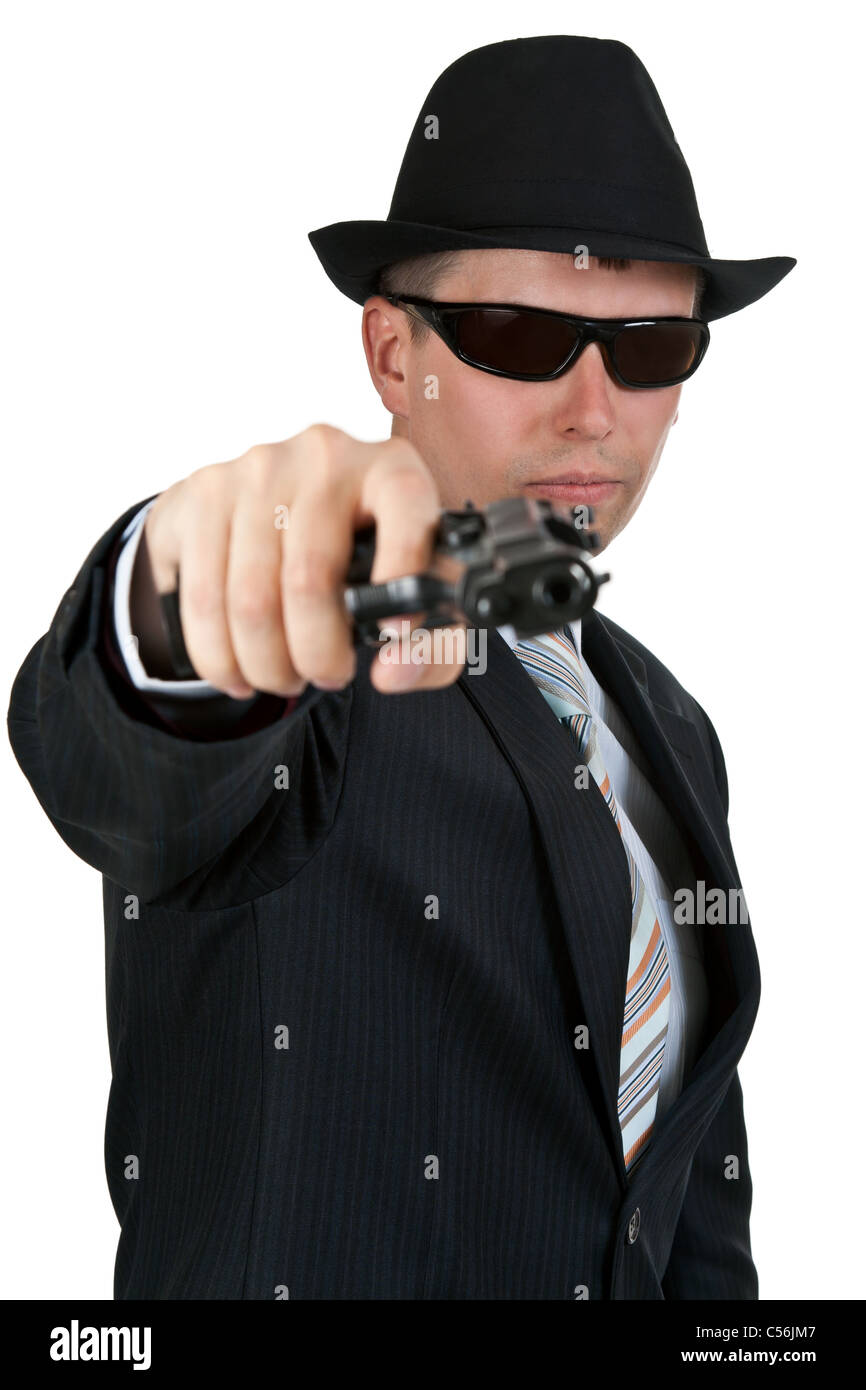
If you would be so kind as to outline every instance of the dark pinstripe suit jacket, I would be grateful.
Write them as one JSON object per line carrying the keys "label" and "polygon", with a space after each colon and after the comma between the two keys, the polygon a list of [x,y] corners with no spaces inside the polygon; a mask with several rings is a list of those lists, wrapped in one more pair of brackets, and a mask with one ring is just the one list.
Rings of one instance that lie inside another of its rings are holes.
{"label": "dark pinstripe suit jacket", "polygon": [[[628,1182],[617,1119],[618,1063],[631,917],[628,875],[620,837],[598,789],[574,790],[574,744],[501,637],[489,631],[487,674],[466,674],[448,690],[382,697],[369,684],[370,648],[360,651],[357,680],[338,694],[310,688],[254,731],[208,741],[178,737],[147,712],[106,654],[103,634],[118,539],[137,502],[99,540],[15,679],[8,724],[15,755],[52,823],[69,846],[103,874],[108,1022],[113,1076],[104,1138],[108,1185],[121,1228],[115,1273],[116,1299],[575,1299],[756,1299],[758,1284],[748,1236],[752,1192],[738,1063],[754,1023],[761,985],[750,926],[704,927],[711,1013],[699,1058]],[[741,886],[727,829],[727,782],[719,740],[703,710],[644,647],[597,613],[584,620],[583,656],[631,722],[690,852],[695,879],[725,890]],[[574,1029],[588,1023],[590,1048],[575,1050]],[[275,787],[278,767],[288,768],[289,788]],[[733,1154],[740,1176],[725,1176]]]}

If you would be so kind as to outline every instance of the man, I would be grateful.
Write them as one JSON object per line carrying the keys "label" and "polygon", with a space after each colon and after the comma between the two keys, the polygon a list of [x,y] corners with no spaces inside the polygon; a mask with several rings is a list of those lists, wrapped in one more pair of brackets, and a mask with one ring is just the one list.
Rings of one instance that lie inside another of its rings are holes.
{"label": "man", "polygon": [[[355,529],[376,521],[375,582],[429,568],[438,509],[520,495],[591,503],[604,545],[631,519],[654,472],[686,381],[707,350],[707,321],[753,302],[793,267],[790,257],[737,263],[709,258],[687,168],[649,76],[622,43],[556,35],[494,44],[463,56],[437,79],[414,126],[387,221],[338,224],[310,235],[331,280],[361,305],[369,374],[393,418],[391,440],[368,445],[327,424],[201,470],[126,512],[96,544],[14,684],[8,724],[16,755],[59,834],[103,874],[112,1083],[106,1130],[106,1176],[122,1228],[115,1272],[116,1298],[685,1299],[758,1297],[748,1231],[752,1193],[738,1062],[753,1026],[761,985],[750,924],[734,910],[741,888],[728,830],[723,752],[707,715],[652,654],[600,613],[529,642],[490,628],[483,674],[457,661],[391,664],[350,642],[342,592]],[[157,596],[178,587],[184,642],[200,681],[176,681]]]}

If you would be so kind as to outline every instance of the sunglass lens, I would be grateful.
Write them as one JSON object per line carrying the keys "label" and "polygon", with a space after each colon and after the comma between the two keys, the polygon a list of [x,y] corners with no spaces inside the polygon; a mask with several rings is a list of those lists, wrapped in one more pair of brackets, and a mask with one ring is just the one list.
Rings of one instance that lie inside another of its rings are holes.
{"label": "sunglass lens", "polygon": [[543,315],[502,309],[474,309],[460,312],[457,318],[457,339],[461,352],[471,361],[500,371],[529,376],[543,376],[556,370],[565,360],[575,344],[575,329],[564,321]]}
{"label": "sunglass lens", "polygon": [[701,327],[696,324],[657,323],[624,328],[618,335],[614,344],[615,365],[623,378],[636,384],[649,385],[672,381],[687,374],[699,356],[703,335]]}

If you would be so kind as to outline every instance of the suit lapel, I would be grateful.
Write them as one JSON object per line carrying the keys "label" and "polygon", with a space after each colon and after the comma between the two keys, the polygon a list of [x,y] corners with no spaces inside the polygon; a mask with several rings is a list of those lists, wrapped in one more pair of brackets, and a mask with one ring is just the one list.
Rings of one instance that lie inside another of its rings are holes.
{"label": "suit lapel", "polygon": [[[630,883],[621,838],[605,802],[591,777],[589,788],[575,788],[576,745],[501,635],[492,627],[487,630],[487,667],[483,676],[465,669],[457,684],[473,704],[517,776],[529,804],[550,870],[550,885],[561,919],[584,1014],[589,1030],[589,1056],[599,1086],[598,1099],[610,1148],[624,1187],[627,1183],[617,1111],[622,1015],[610,1002],[625,998],[631,923]],[[591,671],[628,717],[652,769],[654,785],[673,816],[705,881],[724,890],[737,885],[736,870],[714,784],[708,786],[701,740],[691,721],[651,699],[646,668],[638,653],[616,639],[594,611],[582,623],[582,649]],[[681,1095],[664,1120],[695,1099],[692,1081],[709,1069],[719,1085],[729,1074],[730,1057],[744,1046],[757,1007],[758,983],[757,959],[749,926],[708,929],[704,942],[713,1005],[707,1043]],[[638,1169],[649,1165],[649,1151]]]}
{"label": "suit lapel", "polygon": [[[639,654],[609,631],[602,616],[594,610],[582,624],[582,649],[590,669],[627,716],[654,774],[654,786],[681,831],[695,868],[695,881],[703,878],[706,884],[727,891],[740,885],[724,814],[698,730],[691,721],[651,696],[645,664]],[[652,1142],[636,1172],[636,1182],[649,1188],[662,1178],[670,1146],[698,1141],[707,1115],[720,1104],[754,1023],[760,992],[760,972],[751,926],[738,922],[700,927],[711,1007],[702,1046],[691,1073],[685,1076],[681,1093],[655,1127]]]}
{"label": "suit lapel", "polygon": [[[740,886],[724,815],[715,784],[706,767],[706,756],[697,730],[691,721],[650,696],[645,665],[639,655],[611,634],[600,614],[592,612],[582,626],[582,649],[595,678],[608,690],[630,721],[640,744],[653,769],[655,788],[672,815],[690,851],[698,879],[702,877],[707,888],[719,886],[725,893]],[[752,995],[757,1008],[758,963],[750,925],[735,923],[723,928],[704,927],[704,945],[713,968],[709,984],[714,1008],[712,1022],[717,1026]]]}
{"label": "suit lapel", "polygon": [[484,674],[470,674],[465,669],[457,684],[474,705],[523,788],[549,868],[549,886],[558,909],[583,1011],[573,1025],[587,1024],[589,1045],[585,1054],[597,1081],[597,1100],[611,1151],[624,1187],[626,1179],[617,1109],[622,1021],[621,1011],[610,1007],[612,999],[625,999],[631,919],[631,895],[628,868],[619,834],[602,795],[591,778],[589,787],[575,787],[576,748],[572,739],[504,639],[494,628],[487,629],[487,666]]}
{"label": "suit lapel", "polygon": [[654,700],[649,693],[646,667],[638,653],[612,636],[601,615],[592,611],[582,624],[582,651],[595,677],[613,697],[632,724],[640,745],[653,767],[655,787],[682,830],[697,846],[699,853],[720,885],[734,879],[734,870],[729,858],[726,829],[715,807],[715,788],[700,784],[699,771],[703,765],[703,752],[697,731],[689,720]]}

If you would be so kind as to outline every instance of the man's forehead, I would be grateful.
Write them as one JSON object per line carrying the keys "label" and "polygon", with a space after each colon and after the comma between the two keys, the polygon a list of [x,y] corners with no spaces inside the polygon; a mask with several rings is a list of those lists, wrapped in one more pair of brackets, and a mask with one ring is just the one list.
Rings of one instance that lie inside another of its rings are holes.
{"label": "man's forehead", "polygon": [[634,272],[692,283],[697,273],[697,267],[686,263],[630,259],[597,257],[586,253],[584,248],[576,247],[574,253],[512,248],[475,248],[458,251],[455,273],[484,274],[501,271],[516,273],[525,273],[531,270],[561,271],[578,269],[604,275]]}
{"label": "man's forehead", "polygon": [[543,302],[543,298],[576,288],[575,276],[580,274],[582,287],[606,294],[612,290],[633,290],[639,287],[642,294],[682,289],[692,295],[696,290],[697,267],[683,263],[631,260],[626,264],[599,264],[600,258],[589,258],[565,253],[505,248],[461,250],[458,259],[438,284],[436,297],[442,299],[479,299],[518,303]]}

